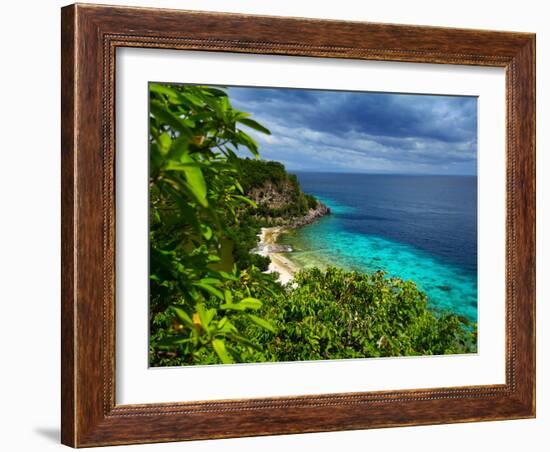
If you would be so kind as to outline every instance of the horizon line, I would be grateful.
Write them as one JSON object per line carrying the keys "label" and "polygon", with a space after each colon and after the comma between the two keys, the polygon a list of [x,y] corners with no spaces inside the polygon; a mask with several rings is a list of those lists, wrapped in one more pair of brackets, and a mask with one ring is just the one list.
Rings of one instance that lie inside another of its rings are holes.
{"label": "horizon line", "polygon": [[317,173],[334,174],[350,174],[373,175],[382,175],[417,176],[454,176],[473,177],[477,177],[477,173],[472,174],[468,173],[415,173],[393,172],[373,172],[351,171],[340,171],[320,170],[294,169],[286,167],[285,168],[287,172]]}

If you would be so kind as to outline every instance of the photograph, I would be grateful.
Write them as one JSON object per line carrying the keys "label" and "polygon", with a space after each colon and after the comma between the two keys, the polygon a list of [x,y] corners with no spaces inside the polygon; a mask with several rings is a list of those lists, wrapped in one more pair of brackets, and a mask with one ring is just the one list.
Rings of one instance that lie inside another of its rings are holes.
{"label": "photograph", "polygon": [[478,299],[477,294],[477,198],[478,97],[464,96],[238,86],[222,86],[149,82],[149,99],[149,367],[469,354],[477,352]]}

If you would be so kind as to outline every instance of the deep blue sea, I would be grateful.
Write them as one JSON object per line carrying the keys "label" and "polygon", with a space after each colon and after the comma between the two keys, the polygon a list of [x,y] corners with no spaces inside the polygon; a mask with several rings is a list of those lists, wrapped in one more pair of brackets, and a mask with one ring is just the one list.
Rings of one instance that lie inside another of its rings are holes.
{"label": "deep blue sea", "polygon": [[383,270],[389,275],[412,280],[427,293],[430,305],[435,309],[453,312],[477,322],[477,178],[473,176],[419,176],[318,173],[297,173],[303,191],[314,195],[330,207],[332,214],[283,236],[280,241],[292,245],[294,251],[287,256],[302,267],[334,265],[352,270],[368,272]]}

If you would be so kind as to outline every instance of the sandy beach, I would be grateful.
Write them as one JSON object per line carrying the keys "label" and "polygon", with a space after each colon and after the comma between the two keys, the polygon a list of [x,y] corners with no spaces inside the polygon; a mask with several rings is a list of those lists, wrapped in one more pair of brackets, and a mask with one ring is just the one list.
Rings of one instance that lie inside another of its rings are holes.
{"label": "sandy beach", "polygon": [[294,274],[298,271],[298,267],[292,262],[284,256],[284,253],[292,251],[292,250],[276,243],[280,234],[284,231],[284,227],[278,226],[276,227],[266,227],[262,228],[260,234],[258,235],[259,239],[257,253],[270,258],[270,263],[267,272],[277,272],[279,275],[278,281],[284,284],[290,282],[293,278]]}

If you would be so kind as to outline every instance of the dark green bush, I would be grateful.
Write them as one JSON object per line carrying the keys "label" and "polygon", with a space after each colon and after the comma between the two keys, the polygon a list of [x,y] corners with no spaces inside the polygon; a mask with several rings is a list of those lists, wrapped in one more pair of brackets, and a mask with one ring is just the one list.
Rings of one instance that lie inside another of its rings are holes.
{"label": "dark green bush", "polygon": [[448,354],[476,352],[476,332],[454,315],[447,314],[437,315],[428,308],[425,294],[418,289],[413,282],[385,277],[383,273],[365,274],[330,268],[325,271],[314,269],[301,272],[294,278],[294,286],[280,292],[277,297],[267,298],[261,311],[264,317],[272,323],[276,330],[276,334],[267,331],[251,330],[246,333],[263,346],[266,361],[283,361]]}
{"label": "dark green bush", "polygon": [[307,207],[310,209],[314,209],[317,207],[318,203],[317,199],[313,196],[308,194],[305,194],[305,199],[307,203]]}

